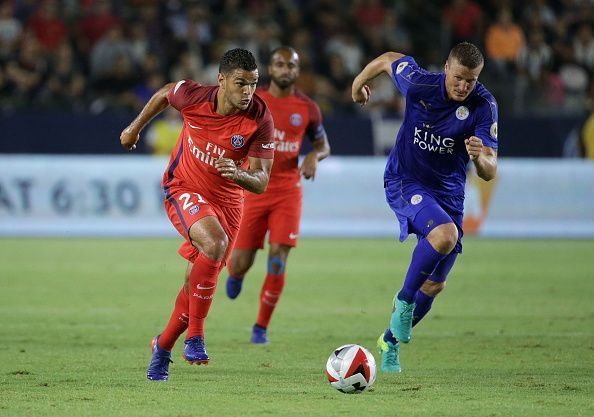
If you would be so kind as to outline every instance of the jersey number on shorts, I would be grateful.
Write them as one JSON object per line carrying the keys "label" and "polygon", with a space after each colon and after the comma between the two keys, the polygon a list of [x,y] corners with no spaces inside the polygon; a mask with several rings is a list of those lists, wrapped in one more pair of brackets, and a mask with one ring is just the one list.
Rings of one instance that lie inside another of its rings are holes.
{"label": "jersey number on shorts", "polygon": [[[184,193],[179,196],[178,200],[183,201],[183,209],[186,210],[192,206],[196,204],[190,200],[192,197],[190,193]],[[197,203],[203,203],[201,204],[207,203],[199,193],[191,193],[198,197],[197,198]]]}

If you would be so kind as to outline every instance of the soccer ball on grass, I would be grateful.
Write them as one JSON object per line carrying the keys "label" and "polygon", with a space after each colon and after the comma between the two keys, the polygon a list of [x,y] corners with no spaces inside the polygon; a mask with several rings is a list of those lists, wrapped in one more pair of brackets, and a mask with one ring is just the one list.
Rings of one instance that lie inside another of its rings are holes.
{"label": "soccer ball on grass", "polygon": [[360,393],[366,391],[375,382],[376,376],[376,363],[372,354],[365,348],[356,344],[347,344],[336,349],[329,357],[326,366],[326,373],[332,387],[343,393]]}

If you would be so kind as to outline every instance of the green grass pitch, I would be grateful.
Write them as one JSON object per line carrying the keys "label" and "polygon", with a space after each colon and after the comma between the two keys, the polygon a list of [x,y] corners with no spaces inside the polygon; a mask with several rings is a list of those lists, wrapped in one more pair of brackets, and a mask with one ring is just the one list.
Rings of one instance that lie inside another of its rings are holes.
{"label": "green grass pitch", "polygon": [[347,343],[358,343],[370,349],[379,361],[374,341],[388,322],[392,295],[401,284],[413,245],[389,240],[339,240],[303,239],[289,259],[287,284],[269,331],[271,345],[250,346],[249,339],[264,271],[264,255],[261,251],[238,299],[230,302],[224,294],[225,272],[222,276],[206,327],[210,366],[190,366],[181,360],[181,343],[175,346],[168,384],[145,380],[150,338],[166,324],[186,266],[177,253],[178,239],[113,240],[55,239],[0,239],[0,416],[259,416],[594,416],[594,241],[484,240],[467,238],[463,254],[451,274],[446,291],[438,298],[430,315],[414,330],[412,343],[401,348],[402,374],[380,374],[372,390],[361,395],[343,395],[330,387],[324,373],[326,359],[334,348]]}

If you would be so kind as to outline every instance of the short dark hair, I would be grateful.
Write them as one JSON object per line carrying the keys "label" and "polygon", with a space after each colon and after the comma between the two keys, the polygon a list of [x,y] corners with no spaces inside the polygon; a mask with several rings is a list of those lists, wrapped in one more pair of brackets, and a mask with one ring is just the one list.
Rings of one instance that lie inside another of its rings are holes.
{"label": "short dark hair", "polygon": [[461,42],[454,46],[451,50],[448,57],[448,62],[452,59],[456,59],[461,65],[470,69],[473,69],[478,67],[484,63],[484,59],[482,54],[478,47],[471,43],[467,42]]}
{"label": "short dark hair", "polygon": [[246,49],[236,48],[226,51],[220,61],[219,70],[220,73],[227,74],[236,69],[240,69],[248,71],[252,71],[257,70],[257,63],[252,53]]}
{"label": "short dark hair", "polygon": [[272,58],[277,52],[284,51],[288,52],[292,54],[296,54],[298,55],[297,51],[292,47],[290,46],[284,45],[282,46],[276,47],[276,48],[272,50],[269,56],[269,63],[272,63]]}

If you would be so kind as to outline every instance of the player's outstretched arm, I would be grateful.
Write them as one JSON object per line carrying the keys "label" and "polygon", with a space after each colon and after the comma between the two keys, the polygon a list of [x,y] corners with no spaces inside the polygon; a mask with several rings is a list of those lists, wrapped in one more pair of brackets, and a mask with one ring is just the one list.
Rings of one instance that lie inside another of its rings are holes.
{"label": "player's outstretched arm", "polygon": [[136,118],[123,130],[120,136],[120,140],[123,147],[129,150],[134,150],[139,139],[140,132],[152,119],[169,105],[167,94],[175,83],[169,83],[160,89],[152,96]]}
{"label": "player's outstretched arm", "polygon": [[270,173],[273,163],[273,159],[268,159],[249,157],[250,168],[246,170],[237,167],[232,159],[226,158],[219,158],[215,163],[216,169],[220,172],[222,177],[232,180],[243,188],[253,193],[260,194],[266,190],[270,177]]}
{"label": "player's outstretched arm", "polygon": [[319,138],[312,142],[313,149],[306,155],[300,167],[300,174],[306,179],[315,179],[315,175],[317,170],[318,161],[320,161],[326,158],[330,155],[330,147],[326,133],[323,136]]}
{"label": "player's outstretched arm", "polygon": [[497,168],[497,151],[490,147],[484,146],[481,139],[475,136],[472,136],[464,141],[471,161],[474,163],[478,176],[487,182],[495,177]]}
{"label": "player's outstretched arm", "polygon": [[359,103],[363,106],[367,103],[370,97],[370,89],[367,83],[385,71],[389,76],[392,73],[391,64],[405,55],[397,52],[387,52],[372,60],[355,78],[352,85],[352,98],[355,103]]}

